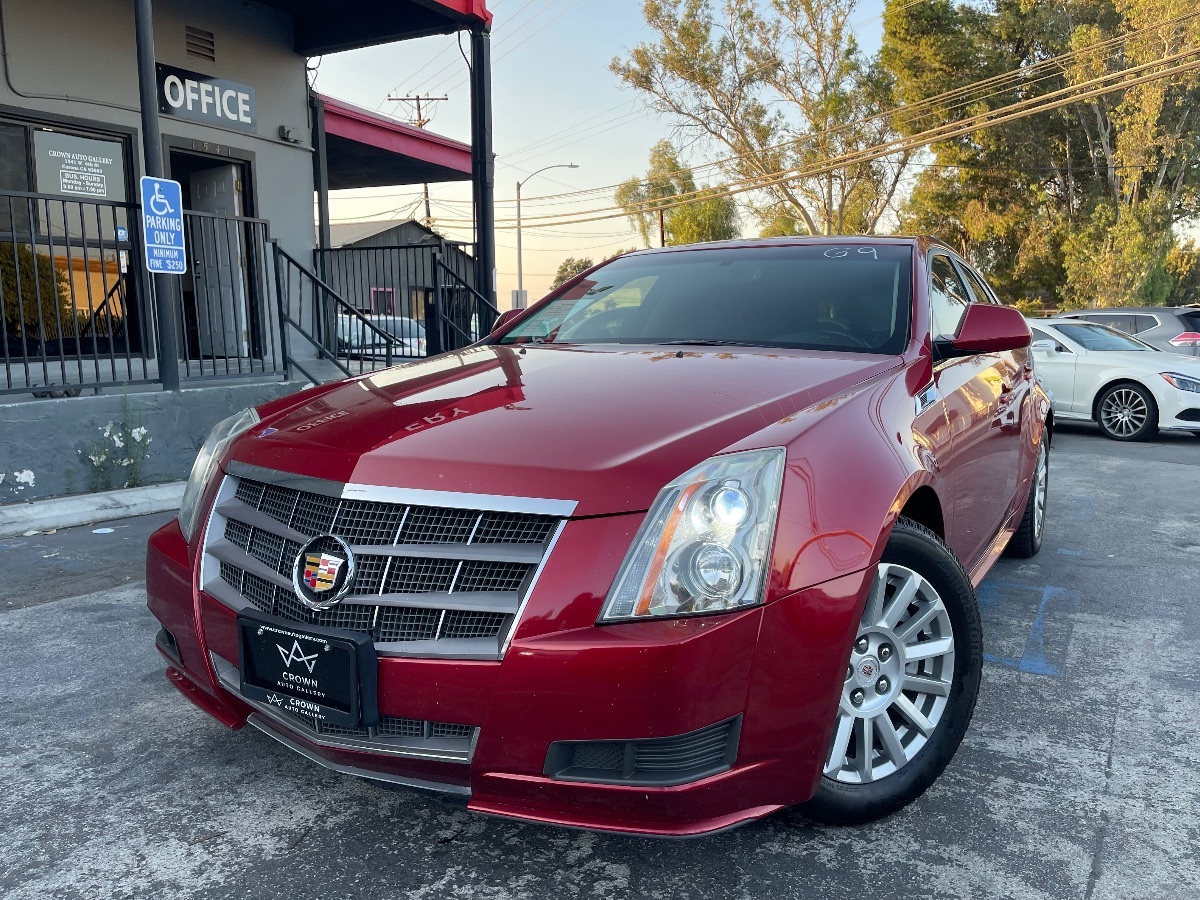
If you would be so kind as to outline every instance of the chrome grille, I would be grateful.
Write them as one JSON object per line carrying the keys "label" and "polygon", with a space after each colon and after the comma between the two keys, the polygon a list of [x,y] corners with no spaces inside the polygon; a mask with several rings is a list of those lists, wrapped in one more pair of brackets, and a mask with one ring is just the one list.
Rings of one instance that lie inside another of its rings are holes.
{"label": "chrome grille", "polygon": [[[370,633],[383,654],[496,658],[521,605],[562,518],[544,514],[399,503],[361,498],[373,489],[355,487],[356,497],[342,497],[343,486],[281,474],[247,477],[231,473],[219,494],[207,540],[203,584],[206,591],[236,609],[241,604],[299,623]],[[353,547],[356,565],[349,596],[330,610],[315,613],[297,599],[292,584],[295,561],[308,540],[326,534],[335,535]],[[551,501],[527,501],[551,509],[572,506]]]}

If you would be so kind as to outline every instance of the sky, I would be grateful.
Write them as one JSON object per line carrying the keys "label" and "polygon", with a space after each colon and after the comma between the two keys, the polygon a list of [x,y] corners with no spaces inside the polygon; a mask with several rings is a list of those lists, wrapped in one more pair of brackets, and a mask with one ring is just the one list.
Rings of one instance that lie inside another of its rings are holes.
{"label": "sky", "polygon": [[[648,109],[635,91],[623,87],[609,69],[610,60],[653,36],[641,17],[641,0],[493,0],[493,136],[496,155],[497,295],[501,310],[509,307],[511,290],[517,286],[516,232],[506,220],[514,219],[516,182],[528,180],[522,187],[524,217],[613,205],[611,190],[572,200],[544,199],[554,194],[605,187],[645,173],[651,146],[672,133],[672,121]],[[414,119],[412,105],[387,101],[388,96],[447,96],[449,101],[433,104],[429,131],[470,143],[468,70],[453,36],[428,38],[333,55],[315,61],[317,91],[408,121]],[[523,228],[524,285],[532,302],[546,293],[559,264],[567,257],[589,257],[598,261],[622,249],[640,247],[640,240],[624,218],[577,225]],[[421,217],[420,185],[336,192],[330,196],[333,222]],[[469,183],[431,184],[434,220],[451,239],[470,240],[471,209]],[[883,0],[860,0],[854,16],[861,48],[869,54],[878,48]],[[577,164],[577,169],[558,168],[534,175],[541,167]],[[708,161],[694,156],[685,160],[693,165]],[[464,36],[463,45],[469,56],[469,40]]]}

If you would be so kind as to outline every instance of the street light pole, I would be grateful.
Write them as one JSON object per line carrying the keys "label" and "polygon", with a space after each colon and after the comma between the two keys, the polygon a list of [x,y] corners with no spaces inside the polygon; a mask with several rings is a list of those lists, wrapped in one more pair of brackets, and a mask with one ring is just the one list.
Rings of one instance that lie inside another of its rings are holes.
{"label": "street light pole", "polygon": [[525,302],[523,283],[523,257],[521,199],[521,190],[523,185],[537,175],[550,170],[560,168],[576,169],[580,167],[576,164],[558,164],[545,167],[534,172],[516,183],[516,228],[517,250],[517,273],[518,283],[516,295],[514,299],[514,308],[524,308]]}

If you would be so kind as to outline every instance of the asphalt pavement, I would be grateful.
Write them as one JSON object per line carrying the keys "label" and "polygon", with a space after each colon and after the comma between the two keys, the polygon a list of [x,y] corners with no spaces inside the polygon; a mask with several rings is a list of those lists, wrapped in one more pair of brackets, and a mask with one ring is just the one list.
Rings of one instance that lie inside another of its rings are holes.
{"label": "asphalt pavement", "polygon": [[858,828],[821,828],[789,812],[719,835],[686,841],[664,841],[565,830],[478,816],[430,795],[388,789],[321,769],[251,728],[232,734],[190,705],[165,681],[142,586],[145,537],[165,516],[0,541],[0,786],[0,896],[12,898],[509,898],[1111,898],[1200,898],[1200,774],[1194,747],[1200,731],[1200,517],[1196,512],[1200,439],[1168,435],[1150,445],[1115,445],[1090,428],[1062,426],[1054,444],[1046,544],[1036,560],[1000,562],[980,589],[988,654],[979,704],[965,743],[941,780],[922,799],[889,820]]}

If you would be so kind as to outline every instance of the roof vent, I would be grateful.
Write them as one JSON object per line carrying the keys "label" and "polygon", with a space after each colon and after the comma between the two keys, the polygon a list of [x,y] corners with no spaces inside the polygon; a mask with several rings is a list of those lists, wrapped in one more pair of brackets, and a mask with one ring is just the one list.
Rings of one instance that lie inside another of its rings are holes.
{"label": "roof vent", "polygon": [[185,26],[185,42],[187,55],[203,59],[215,63],[215,38],[213,32],[190,26]]}

